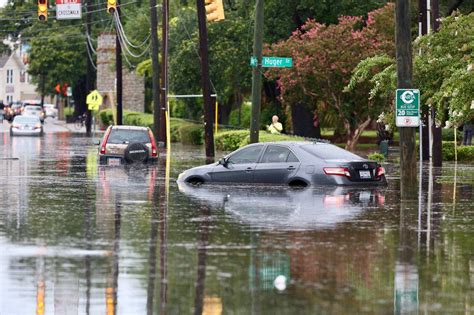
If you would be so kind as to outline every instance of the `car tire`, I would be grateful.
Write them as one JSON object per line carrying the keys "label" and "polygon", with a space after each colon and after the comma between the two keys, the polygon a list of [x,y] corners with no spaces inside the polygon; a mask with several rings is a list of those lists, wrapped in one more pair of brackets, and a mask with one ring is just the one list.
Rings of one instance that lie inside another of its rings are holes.
{"label": "car tire", "polygon": [[124,157],[126,162],[132,164],[137,163],[141,163],[145,162],[148,158],[149,151],[147,146],[145,144],[138,142],[134,142],[136,143],[130,143],[127,147],[124,152]]}

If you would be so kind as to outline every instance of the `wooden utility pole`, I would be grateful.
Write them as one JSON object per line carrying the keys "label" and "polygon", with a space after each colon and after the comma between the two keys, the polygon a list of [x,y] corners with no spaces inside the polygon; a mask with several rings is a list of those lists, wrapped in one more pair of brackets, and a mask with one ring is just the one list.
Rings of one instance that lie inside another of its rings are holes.
{"label": "wooden utility pole", "polygon": [[[117,106],[117,125],[123,125],[123,94],[122,67],[123,67],[122,62],[122,51],[119,37],[119,33],[118,26],[116,26],[116,84]],[[120,19],[121,15],[120,0],[117,0],[117,5],[116,10],[118,18]]]}
{"label": "wooden utility pole", "polygon": [[[92,4],[92,0],[87,0],[86,5],[86,32],[87,40],[86,38],[87,48],[89,51],[89,56],[92,56],[92,47],[90,47],[91,43],[90,39],[91,37],[91,32],[92,10],[91,8]],[[92,62],[91,57],[87,58],[86,73],[86,96],[94,89],[94,71]],[[86,119],[85,123],[86,127],[86,135],[91,137],[92,133],[92,111],[88,109],[88,105],[86,103]]]}
{"label": "wooden utility pole", "polygon": [[169,27],[169,0],[163,0],[162,10],[162,47],[161,45],[162,50],[161,85],[161,105],[159,113],[159,128],[158,137],[159,141],[163,143],[165,147],[167,142],[166,125],[166,118],[165,114],[167,110],[168,102],[168,49]]}
{"label": "wooden utility pole", "polygon": [[255,21],[254,34],[253,57],[257,59],[257,65],[253,68],[252,77],[252,113],[250,131],[250,143],[257,143],[259,140],[260,118],[261,104],[261,94],[262,80],[261,75],[262,65],[261,67],[262,59],[263,36],[264,16],[264,0],[256,0]]}
{"label": "wooden utility pole", "polygon": [[200,48],[201,68],[201,75],[204,103],[204,116],[205,138],[205,149],[207,158],[212,158],[215,156],[214,147],[213,124],[214,114],[214,110],[211,97],[208,52],[208,46],[205,5],[204,0],[196,0],[199,29]]}
{"label": "wooden utility pole", "polygon": [[[431,112],[433,123],[431,127],[432,129],[432,134],[433,138],[432,145],[433,143],[432,152],[432,158],[433,166],[440,167],[442,166],[442,132],[441,127],[436,126],[436,109],[432,106]],[[432,9],[433,19],[432,17],[433,25],[433,31],[436,32],[439,30],[439,0],[432,0]]]}
{"label": "wooden utility pole", "polygon": [[158,35],[157,0],[150,0],[150,10],[151,44],[152,73],[152,82],[153,104],[153,131],[156,137],[161,141],[158,137],[159,133],[159,127],[160,123],[159,119],[160,115],[160,73],[158,39]]}
{"label": "wooden utility pole", "polygon": [[[407,89],[412,88],[412,43],[410,29],[410,0],[396,0],[396,49],[397,71],[397,88],[402,89]],[[400,137],[400,180],[401,184],[402,198],[410,191],[409,187],[413,187],[416,193],[417,173],[416,169],[415,138],[415,128],[409,127],[399,127]]]}

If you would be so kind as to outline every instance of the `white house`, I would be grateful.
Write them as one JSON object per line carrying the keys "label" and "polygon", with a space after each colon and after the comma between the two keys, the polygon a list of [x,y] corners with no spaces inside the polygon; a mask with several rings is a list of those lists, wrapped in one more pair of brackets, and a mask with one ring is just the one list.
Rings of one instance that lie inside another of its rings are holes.
{"label": "white house", "polygon": [[19,101],[27,99],[39,99],[40,97],[36,91],[36,85],[32,84],[29,76],[27,72],[27,66],[23,61],[18,49],[9,55],[8,54],[0,55],[0,102],[2,99],[5,104],[14,101]]}

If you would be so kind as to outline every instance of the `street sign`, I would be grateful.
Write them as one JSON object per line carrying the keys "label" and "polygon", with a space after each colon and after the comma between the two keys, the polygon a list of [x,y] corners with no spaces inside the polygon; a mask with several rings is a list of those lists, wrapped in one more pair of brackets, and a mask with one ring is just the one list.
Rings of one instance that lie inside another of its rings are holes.
{"label": "street sign", "polygon": [[86,99],[86,102],[88,106],[88,109],[92,111],[96,111],[99,110],[100,105],[102,105],[103,98],[97,90],[95,90],[88,94],[88,95]]}
{"label": "street sign", "polygon": [[81,4],[81,0],[56,0],[56,18],[59,20],[77,19],[81,19],[81,11],[82,13]]}
{"label": "street sign", "polygon": [[[274,57],[262,57],[262,67],[269,67],[286,68],[290,68],[294,65],[293,64],[292,58]],[[250,61],[250,65],[253,67],[257,66],[258,62],[256,57],[251,57]]]}
{"label": "street sign", "polygon": [[67,96],[70,97],[72,96],[72,87],[67,87]]}
{"label": "street sign", "polygon": [[419,90],[415,89],[396,89],[396,127],[418,127],[420,124],[420,94]]}

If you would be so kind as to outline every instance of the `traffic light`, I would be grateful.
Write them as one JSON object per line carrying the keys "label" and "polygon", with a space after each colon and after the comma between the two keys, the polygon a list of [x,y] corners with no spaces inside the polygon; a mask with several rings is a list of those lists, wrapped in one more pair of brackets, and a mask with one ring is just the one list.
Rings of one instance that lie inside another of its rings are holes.
{"label": "traffic light", "polygon": [[107,0],[107,12],[110,14],[114,14],[116,10],[117,2],[116,0]]}
{"label": "traffic light", "polygon": [[223,0],[205,0],[205,2],[206,16],[208,21],[217,21],[224,20],[225,18],[224,11]]}
{"label": "traffic light", "polygon": [[48,9],[48,1],[46,0],[38,0],[38,19],[41,21],[47,21]]}

